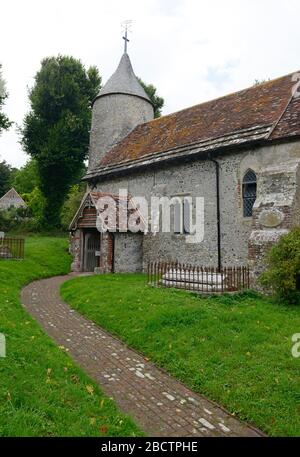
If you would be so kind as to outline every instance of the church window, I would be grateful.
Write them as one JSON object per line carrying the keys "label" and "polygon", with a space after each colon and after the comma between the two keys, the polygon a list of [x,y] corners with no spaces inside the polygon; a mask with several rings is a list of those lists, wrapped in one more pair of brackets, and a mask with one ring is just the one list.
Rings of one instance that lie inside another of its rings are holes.
{"label": "church window", "polygon": [[244,217],[251,217],[253,212],[253,207],[256,200],[257,192],[257,178],[255,172],[252,170],[248,170],[245,175],[243,181],[243,213]]}

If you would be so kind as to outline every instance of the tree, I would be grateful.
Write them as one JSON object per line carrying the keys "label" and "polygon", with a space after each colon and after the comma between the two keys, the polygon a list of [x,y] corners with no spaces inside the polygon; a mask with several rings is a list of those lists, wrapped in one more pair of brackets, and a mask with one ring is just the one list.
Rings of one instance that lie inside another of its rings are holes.
{"label": "tree", "polygon": [[276,296],[280,301],[291,304],[300,304],[300,227],[296,227],[285,235],[281,237],[278,243],[272,247],[268,253],[266,261],[267,269],[260,277],[260,281],[263,286],[267,288],[271,288],[275,293]]}
{"label": "tree", "polygon": [[22,133],[22,143],[25,150],[36,162],[40,181],[39,186],[45,200],[44,215],[45,225],[49,227],[58,227],[60,223],[60,212],[64,201],[72,185],[77,182],[82,172],[88,151],[92,101],[98,93],[101,85],[101,79],[97,70],[94,66],[86,70],[80,61],[68,56],[44,58],[41,64],[41,68],[36,75],[34,85],[29,94],[31,110],[25,117]]}
{"label": "tree", "polygon": [[14,169],[4,161],[0,162],[0,199],[12,186],[12,174],[14,171]]}
{"label": "tree", "polygon": [[164,105],[164,99],[156,94],[157,90],[152,84],[146,84],[141,78],[137,78],[142,86],[149,97],[154,107],[154,117],[157,118],[161,116],[161,111]]}
{"label": "tree", "polygon": [[38,169],[36,160],[31,159],[20,169],[16,171],[13,181],[13,186],[19,194],[31,193],[35,188],[39,186],[39,182]]}
{"label": "tree", "polygon": [[73,185],[64,204],[62,208],[61,215],[61,221],[63,229],[68,230],[69,226],[79,207],[84,196],[86,189],[86,184],[84,183]]}
{"label": "tree", "polygon": [[35,187],[30,193],[26,193],[22,195],[24,200],[26,203],[34,219],[36,227],[40,227],[42,224],[45,204],[45,200],[43,195],[38,187]]}
{"label": "tree", "polygon": [[6,99],[7,99],[8,95],[6,91],[5,82],[2,77],[1,70],[1,63],[0,65],[0,135],[3,130],[7,130],[11,125],[12,124],[4,113],[1,112]]}

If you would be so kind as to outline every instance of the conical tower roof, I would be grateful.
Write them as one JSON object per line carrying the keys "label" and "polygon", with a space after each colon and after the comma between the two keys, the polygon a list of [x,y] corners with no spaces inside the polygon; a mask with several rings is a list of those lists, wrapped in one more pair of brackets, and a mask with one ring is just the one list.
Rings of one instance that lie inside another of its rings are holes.
{"label": "conical tower roof", "polygon": [[117,69],[104,86],[100,91],[97,98],[111,94],[127,94],[136,96],[142,98],[146,100],[152,104],[152,102],[139,82],[133,70],[131,62],[128,54],[124,53],[121,59]]}

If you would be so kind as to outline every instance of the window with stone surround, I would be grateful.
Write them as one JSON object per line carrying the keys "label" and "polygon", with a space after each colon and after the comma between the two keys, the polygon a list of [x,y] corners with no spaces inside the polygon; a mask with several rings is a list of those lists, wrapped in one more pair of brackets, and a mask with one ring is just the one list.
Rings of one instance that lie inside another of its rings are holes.
{"label": "window with stone surround", "polygon": [[257,194],[257,177],[254,171],[253,170],[249,169],[244,176],[243,181],[243,216],[246,217],[252,217],[253,211],[253,207],[256,200]]}

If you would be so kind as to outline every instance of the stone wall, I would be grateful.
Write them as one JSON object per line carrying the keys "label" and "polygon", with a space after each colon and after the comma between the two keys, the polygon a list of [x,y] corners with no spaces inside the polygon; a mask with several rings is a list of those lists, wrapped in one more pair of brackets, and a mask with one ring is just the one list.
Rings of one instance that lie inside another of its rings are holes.
{"label": "stone wall", "polygon": [[[144,237],[143,248],[143,260],[144,268],[149,260],[177,260],[198,265],[217,266],[217,225],[216,202],[216,180],[214,163],[208,160],[198,161],[177,165],[169,165],[158,170],[153,169],[119,178],[111,178],[98,184],[97,190],[107,192],[118,193],[119,189],[127,189],[132,196],[145,196],[148,200],[152,196],[166,196],[187,195],[205,197],[205,234],[203,242],[195,245],[186,243],[186,235],[165,234],[159,233],[155,235],[149,234]],[[290,144],[271,146],[223,155],[218,158],[220,165],[220,197],[222,264],[226,266],[248,264],[248,241],[253,230],[252,225],[253,219],[243,217],[242,189],[243,176],[250,167],[258,174],[258,200],[267,192],[266,187],[263,183],[264,170],[268,167],[295,160],[300,158],[300,142],[295,142]],[[295,202],[290,212],[286,217],[290,219],[290,226],[299,222],[299,211]],[[131,249],[131,254],[124,260],[120,259],[118,268],[121,268],[121,261],[125,270],[131,262],[136,263],[135,253]],[[299,202],[299,184],[293,184],[293,189],[297,189],[297,197],[292,197]],[[279,184],[287,188],[289,194],[289,178]],[[271,199],[273,193],[268,191]]]}
{"label": "stone wall", "polygon": [[123,94],[110,94],[96,99],[93,106],[91,131],[90,138],[90,146],[89,169],[93,169],[100,161],[103,156],[117,143],[127,136],[133,128],[140,124],[153,119],[154,113],[152,105],[147,101],[136,96]]}
{"label": "stone wall", "polygon": [[101,233],[100,250],[100,267],[95,269],[95,273],[105,274],[110,273],[113,271],[113,235],[110,233]]}
{"label": "stone wall", "polygon": [[115,233],[114,236],[114,272],[119,273],[134,273],[142,271],[143,245],[143,234],[121,233]]}
{"label": "stone wall", "polygon": [[257,280],[259,276],[264,269],[266,255],[273,244],[275,243],[295,225],[300,225],[300,203],[299,199],[300,177],[300,156],[299,159],[290,159],[283,162],[267,166],[260,171],[260,192],[255,204],[254,208],[252,230],[249,241],[249,257],[252,267],[252,280],[254,285],[258,285]]}
{"label": "stone wall", "polygon": [[170,234],[160,234],[154,235],[150,234],[145,236],[143,250],[144,260],[144,264],[151,260],[157,260],[157,257],[164,259],[174,259],[181,256],[186,261],[190,260],[199,262],[201,257],[203,261],[209,264],[214,264],[217,260],[217,254],[215,249],[217,237],[217,233],[215,221],[215,197],[215,187],[214,164],[207,162],[194,162],[196,163],[178,167],[169,167],[155,172],[151,171],[119,179],[110,180],[99,185],[98,190],[116,193],[121,189],[127,189],[130,194],[134,196],[145,196],[150,200],[151,196],[173,196],[181,193],[204,196],[206,189],[209,194],[209,198],[205,207],[205,229],[208,235],[203,243],[195,249],[195,246],[185,244],[185,236]]}
{"label": "stone wall", "polygon": [[71,265],[71,271],[75,272],[79,272],[82,271],[82,267],[81,262],[82,262],[81,255],[82,235],[82,231],[78,228],[74,233],[70,235],[70,246],[69,251],[73,258],[73,261]]}

